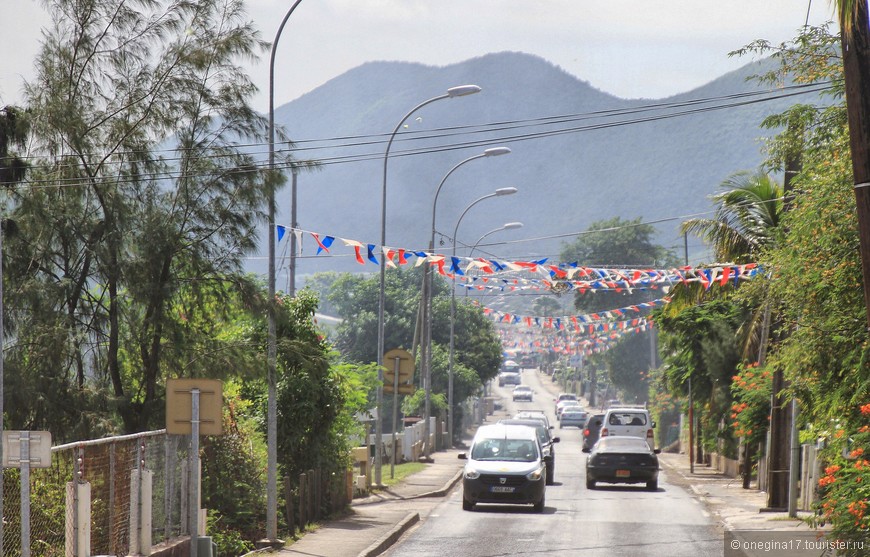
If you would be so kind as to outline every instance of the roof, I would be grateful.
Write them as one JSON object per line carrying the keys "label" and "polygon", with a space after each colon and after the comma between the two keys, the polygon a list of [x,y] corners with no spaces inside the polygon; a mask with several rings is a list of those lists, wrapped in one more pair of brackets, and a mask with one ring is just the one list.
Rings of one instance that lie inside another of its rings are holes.
{"label": "roof", "polygon": [[534,430],[525,425],[490,424],[481,426],[477,429],[475,436],[475,440],[487,438],[500,438],[523,439],[529,439],[537,441],[537,434]]}

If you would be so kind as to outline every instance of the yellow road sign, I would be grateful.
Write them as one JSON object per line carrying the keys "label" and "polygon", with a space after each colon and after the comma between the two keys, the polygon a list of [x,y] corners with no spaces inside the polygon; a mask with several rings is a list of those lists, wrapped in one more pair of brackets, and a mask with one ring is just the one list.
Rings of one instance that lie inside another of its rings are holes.
{"label": "yellow road sign", "polygon": [[393,384],[395,375],[396,368],[398,367],[399,383],[409,383],[413,378],[415,367],[413,356],[409,351],[402,349],[393,349],[388,351],[384,354],[383,363],[384,372],[383,374],[385,383]]}
{"label": "yellow road sign", "polygon": [[190,435],[192,430],[191,424],[192,416],[192,391],[196,388],[199,392],[199,435],[222,435],[222,384],[221,380],[192,378],[169,378],[166,382],[166,432],[172,434]]}
{"label": "yellow road sign", "polygon": [[[398,384],[398,394],[405,395],[411,395],[415,393],[416,387],[412,384]],[[394,393],[393,384],[392,382],[385,382],[383,389],[384,394],[390,394]]]}

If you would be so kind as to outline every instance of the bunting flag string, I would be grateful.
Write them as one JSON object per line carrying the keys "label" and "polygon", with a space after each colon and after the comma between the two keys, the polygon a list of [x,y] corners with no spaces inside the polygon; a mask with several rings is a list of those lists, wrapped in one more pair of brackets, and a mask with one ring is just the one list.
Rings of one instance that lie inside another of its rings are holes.
{"label": "bunting flag string", "polygon": [[[428,263],[439,274],[458,283],[465,288],[514,290],[527,287],[560,292],[576,290],[581,293],[602,291],[631,292],[635,290],[655,289],[664,286],[697,282],[707,289],[715,284],[722,286],[732,283],[736,286],[740,281],[755,278],[761,270],[757,263],[695,268],[689,266],[667,269],[635,269],[595,268],[580,265],[576,262],[551,264],[547,259],[532,261],[504,261],[492,259],[446,256],[442,254],[404,248],[387,247],[339,237],[276,224],[279,241],[289,232],[295,235],[301,253],[303,236],[310,236],[317,245],[316,254],[329,253],[335,241],[339,240],[344,246],[353,248],[356,261],[363,266],[368,262],[379,265],[377,253],[382,253],[386,267],[393,268],[410,264],[409,256],[416,256],[415,267]],[[474,284],[482,278],[498,278],[504,282],[497,284]],[[511,278],[500,278],[506,274]]]}
{"label": "bunting flag string", "polygon": [[519,339],[514,335],[509,334],[507,330],[500,330],[502,346],[529,352],[553,352],[570,355],[577,354],[590,355],[603,352],[615,345],[617,341],[627,335],[637,334],[648,330],[654,326],[650,320],[636,326],[618,330],[605,332],[595,335],[583,337],[574,335],[567,336],[563,335],[543,335],[530,333],[528,339]]}
{"label": "bunting flag string", "polygon": [[577,315],[553,317],[535,316],[521,316],[481,306],[484,315],[499,323],[517,324],[532,327],[548,328],[560,330],[572,330],[579,331],[582,327],[591,326],[597,326],[614,322],[625,316],[638,315],[645,310],[663,306],[670,302],[670,298],[665,297],[647,302],[640,303],[620,308],[612,309],[594,313]]}

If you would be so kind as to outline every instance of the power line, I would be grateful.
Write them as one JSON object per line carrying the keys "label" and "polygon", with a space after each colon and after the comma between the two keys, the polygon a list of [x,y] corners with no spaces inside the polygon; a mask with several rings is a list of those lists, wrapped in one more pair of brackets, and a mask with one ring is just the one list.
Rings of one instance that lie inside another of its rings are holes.
{"label": "power line", "polygon": [[[496,143],[523,141],[638,124],[744,106],[823,91],[832,88],[831,81],[819,84],[795,85],[780,89],[733,94],[724,96],[667,103],[661,103],[632,108],[617,109],[550,117],[443,128],[425,132],[411,132],[399,135],[396,141],[405,142],[450,138],[510,131],[527,128],[579,122],[606,116],[617,116],[637,114],[668,108],[692,107],[714,101],[731,100],[737,101],[673,112],[611,122],[600,122],[563,128],[461,141],[437,146],[396,150],[391,154],[395,157],[412,156],[492,145]],[[345,136],[336,138],[295,141],[293,147],[277,151],[287,156],[324,149],[338,149],[382,144],[385,135],[380,134],[367,136]],[[379,160],[384,156],[380,151],[332,156],[315,160],[321,166]],[[74,187],[91,182],[92,176],[64,180],[60,183],[51,179],[29,181],[27,185],[54,187]],[[152,179],[176,179],[198,177],[210,175],[201,173],[184,173],[168,169],[163,171],[144,174]],[[357,139],[380,138],[373,140],[315,147],[298,147],[306,143]],[[261,170],[267,167],[266,161],[256,161],[254,155],[263,153],[251,152],[241,154],[248,158],[251,170]],[[203,156],[199,159],[216,159],[234,157],[238,154],[221,154]],[[140,182],[141,178],[124,178],[112,180],[117,184]],[[167,164],[185,159],[171,157],[163,159],[155,159],[154,163]],[[279,169],[292,168],[296,162],[275,165]],[[65,164],[33,168],[64,169]],[[257,147],[263,144],[249,144],[236,147]],[[158,152],[178,153],[178,150],[167,150]],[[755,98],[760,95],[772,95],[761,98]],[[75,164],[68,168],[77,168]],[[241,169],[230,169],[237,172]]]}

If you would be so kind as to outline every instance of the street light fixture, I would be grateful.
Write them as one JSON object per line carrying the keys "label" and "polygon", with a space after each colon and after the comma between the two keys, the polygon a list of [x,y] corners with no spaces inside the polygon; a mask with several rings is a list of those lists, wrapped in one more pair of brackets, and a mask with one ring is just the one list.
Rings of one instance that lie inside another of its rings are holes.
{"label": "street light fixture", "polygon": [[[455,273],[451,292],[450,319],[449,348],[448,379],[448,446],[453,447],[453,425],[454,421],[453,398],[454,370],[454,343],[455,321]],[[498,188],[493,193],[480,197],[467,206],[458,219],[453,234],[453,245],[452,254],[455,258],[456,252],[458,228],[462,220],[469,210],[477,204],[489,198],[497,197],[515,194],[518,190],[514,187]]]}
{"label": "street light fixture", "polygon": [[[508,222],[498,228],[491,230],[480,237],[475,243],[472,247],[469,253],[469,257],[471,257],[474,251],[483,240],[492,234],[502,231],[516,229],[524,227],[522,222]],[[465,297],[468,298],[468,287],[466,287],[465,293]]]}
{"label": "street light fixture", "polygon": [[523,222],[509,222],[495,229],[491,230],[480,237],[472,247],[469,253],[470,258],[474,251],[482,241],[484,239],[492,234],[502,231],[507,230],[518,229],[523,227]]}
{"label": "street light fixture", "polygon": [[382,439],[380,410],[383,404],[383,371],[384,339],[385,279],[385,256],[383,248],[386,243],[386,225],[387,171],[389,154],[393,142],[398,132],[408,118],[419,109],[431,103],[444,99],[464,96],[480,92],[481,88],[476,85],[464,85],[450,88],[446,93],[428,99],[417,105],[404,115],[391,133],[385,150],[383,166],[382,201],[380,246],[381,244],[379,283],[378,317],[377,326],[377,356],[378,379],[377,396],[378,422],[376,430],[376,448],[375,469],[375,485],[382,485],[381,462],[379,453]]}
{"label": "street light fixture", "polygon": [[[268,372],[267,427],[267,504],[266,539],[274,545],[279,543],[277,536],[277,401],[276,384],[277,348],[275,310],[276,271],[275,266],[276,235],[275,224],[275,185],[270,175],[268,218],[268,345],[267,350]],[[269,121],[268,125],[269,147],[269,164],[270,174],[274,174],[275,167],[274,124],[274,68],[277,45],[287,21],[302,0],[296,0],[286,13],[279,27],[271,47],[269,85]],[[191,543],[191,553],[195,556],[195,544]],[[292,213],[295,215],[295,206]]]}
{"label": "street light fixture", "polygon": [[[421,299],[422,308],[419,313],[422,326],[420,330],[422,331],[420,344],[424,347],[421,356],[423,371],[422,375],[425,379],[424,430],[425,441],[424,448],[424,458],[428,459],[431,453],[431,449],[429,441],[431,436],[430,426],[431,404],[431,318],[432,310],[433,274],[430,266],[425,266]],[[467,158],[454,165],[445,175],[437,187],[432,206],[432,222],[430,240],[428,248],[430,253],[434,253],[435,224],[437,201],[443,186],[450,175],[460,167],[467,163],[477,159],[503,155],[511,153],[509,147],[493,147],[485,150],[481,153]]]}

